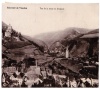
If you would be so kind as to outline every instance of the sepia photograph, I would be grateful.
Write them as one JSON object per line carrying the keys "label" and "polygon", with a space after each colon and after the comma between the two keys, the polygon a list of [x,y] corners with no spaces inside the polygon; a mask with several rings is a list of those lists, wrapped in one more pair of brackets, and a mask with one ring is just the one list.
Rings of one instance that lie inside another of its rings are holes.
{"label": "sepia photograph", "polygon": [[51,3],[53,4],[47,3],[40,3],[36,4],[32,3],[2,3],[2,25],[1,23],[2,29],[2,39],[1,37],[2,43],[2,55],[1,66],[2,70],[1,83],[2,88],[33,88],[37,87],[40,88],[98,88],[99,86],[99,3]]}

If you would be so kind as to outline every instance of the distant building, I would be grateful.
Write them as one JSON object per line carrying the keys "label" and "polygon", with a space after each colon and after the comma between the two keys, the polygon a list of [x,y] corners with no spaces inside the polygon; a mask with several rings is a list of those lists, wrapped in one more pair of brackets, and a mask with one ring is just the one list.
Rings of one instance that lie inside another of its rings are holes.
{"label": "distant building", "polygon": [[11,37],[12,31],[12,26],[9,24],[7,29],[5,33],[5,37]]}

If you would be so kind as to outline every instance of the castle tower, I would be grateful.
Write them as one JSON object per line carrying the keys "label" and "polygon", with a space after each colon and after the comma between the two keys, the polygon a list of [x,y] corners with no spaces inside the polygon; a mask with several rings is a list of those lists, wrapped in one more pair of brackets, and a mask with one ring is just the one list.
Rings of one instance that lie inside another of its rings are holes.
{"label": "castle tower", "polygon": [[12,26],[9,24],[7,29],[5,33],[5,37],[11,37],[12,30]]}

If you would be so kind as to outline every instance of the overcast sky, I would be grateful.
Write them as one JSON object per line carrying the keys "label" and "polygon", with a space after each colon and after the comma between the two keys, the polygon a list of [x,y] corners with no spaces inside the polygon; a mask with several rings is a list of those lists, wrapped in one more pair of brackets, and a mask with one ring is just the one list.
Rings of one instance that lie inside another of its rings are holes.
{"label": "overcast sky", "polygon": [[[17,31],[23,33],[21,34],[32,36],[42,33],[54,31],[62,30],[69,27],[79,27],[83,28],[94,29],[99,28],[99,4],[15,4],[8,3],[4,4],[3,3],[2,10],[2,21],[6,23],[7,24],[11,24],[13,28]],[[65,10],[42,10],[39,8],[61,8]],[[27,7],[27,9],[7,9],[7,7]]]}

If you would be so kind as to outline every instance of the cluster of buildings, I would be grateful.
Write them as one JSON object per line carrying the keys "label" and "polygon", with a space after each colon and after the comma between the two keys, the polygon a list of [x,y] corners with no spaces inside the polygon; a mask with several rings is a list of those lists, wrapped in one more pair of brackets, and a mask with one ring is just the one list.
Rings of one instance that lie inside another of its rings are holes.
{"label": "cluster of buildings", "polygon": [[[45,50],[42,52],[41,51],[39,48],[39,46],[31,41],[27,40],[27,39],[23,41],[21,41],[17,33],[17,36],[13,35],[15,34],[13,29],[11,25],[6,26],[3,27],[3,39],[1,40],[5,41],[3,42],[2,65],[2,74],[4,74],[3,82],[4,84],[6,80],[5,78],[5,74],[10,77],[16,72],[19,72],[25,75],[23,76],[29,78],[29,80],[34,80],[35,77],[40,76],[45,79],[50,78],[47,76],[52,76],[56,75],[60,77],[61,78],[65,78],[65,80],[67,76],[68,81],[71,81],[71,76],[75,77],[74,78],[78,77],[82,78],[86,76],[89,76],[86,78],[94,78],[98,80],[98,74],[93,73],[91,76],[91,70],[96,70],[94,71],[98,72],[98,62],[99,44],[99,37],[98,32],[93,31],[95,32],[88,33],[83,35],[83,34],[77,38],[72,39],[68,42],[64,42],[67,44],[63,44],[60,39],[60,41],[57,41],[52,44],[46,52],[44,52]],[[18,48],[12,48],[7,49],[4,45],[6,40],[9,44],[9,40],[11,39],[14,38],[18,44],[19,46],[21,42],[21,45],[24,41],[26,42],[26,40],[29,41],[30,42],[26,45],[22,47]],[[85,73],[85,74],[83,73],[84,71]],[[43,81],[42,78],[41,81]],[[8,83],[10,81],[9,79]]]}

